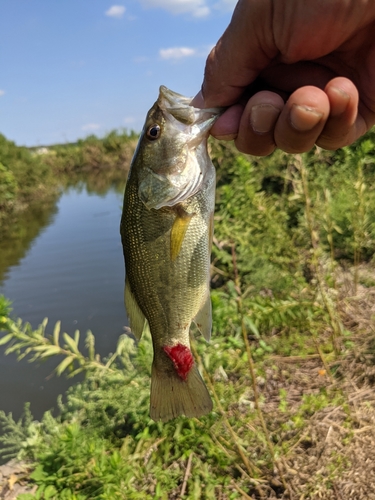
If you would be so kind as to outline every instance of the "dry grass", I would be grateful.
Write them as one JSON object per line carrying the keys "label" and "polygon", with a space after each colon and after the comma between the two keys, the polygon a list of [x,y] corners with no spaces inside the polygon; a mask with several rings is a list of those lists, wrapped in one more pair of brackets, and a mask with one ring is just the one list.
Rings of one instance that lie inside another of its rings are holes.
{"label": "dry grass", "polygon": [[38,486],[32,485],[28,482],[28,478],[31,468],[24,462],[18,462],[13,460],[8,463],[0,467],[0,500],[16,500],[19,495],[25,493],[34,494]]}
{"label": "dry grass", "polygon": [[[268,477],[268,488],[264,488],[263,498],[274,499],[278,498],[340,500],[366,500],[375,499],[375,351],[374,347],[375,287],[359,285],[354,296],[353,272],[345,271],[336,276],[340,296],[339,303],[344,324],[355,333],[353,347],[339,360],[328,364],[333,376],[329,376],[319,356],[310,356],[306,358],[273,356],[273,365],[267,371],[265,380],[261,381],[261,392],[264,399],[262,410],[269,427],[271,437],[285,442],[289,448],[280,463],[289,491],[283,491],[280,478],[276,470],[273,477]],[[322,390],[333,398],[336,393],[342,404],[328,406],[315,412],[308,420],[308,424],[300,431],[293,425],[286,431],[288,421],[306,396],[319,394]],[[360,268],[360,276],[366,275],[371,281],[375,276],[375,271],[367,266]],[[286,410],[281,412],[281,390],[285,395],[284,403]],[[254,490],[252,498],[262,498]]]}

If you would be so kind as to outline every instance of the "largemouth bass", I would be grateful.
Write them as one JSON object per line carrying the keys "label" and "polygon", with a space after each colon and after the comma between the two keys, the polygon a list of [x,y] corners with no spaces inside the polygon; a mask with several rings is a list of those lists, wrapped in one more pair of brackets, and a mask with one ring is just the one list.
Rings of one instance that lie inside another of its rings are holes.
{"label": "largemouth bass", "polygon": [[121,226],[121,232],[126,271],[125,290],[125,304],[132,332],[138,340],[144,331],[149,328],[152,336],[154,355],[151,378],[150,416],[155,420],[167,421],[183,414],[188,417],[198,417],[212,411],[212,401],[195,363],[190,348],[190,327],[193,320],[207,341],[211,336],[212,316],[209,290],[210,272],[210,258],[213,230],[213,219],[215,195],[215,170],[207,151],[207,139],[210,128],[220,113],[220,109],[198,109],[189,105],[191,99],[173,92],[162,86],[157,101],[149,111],[132,162],[125,192]]}

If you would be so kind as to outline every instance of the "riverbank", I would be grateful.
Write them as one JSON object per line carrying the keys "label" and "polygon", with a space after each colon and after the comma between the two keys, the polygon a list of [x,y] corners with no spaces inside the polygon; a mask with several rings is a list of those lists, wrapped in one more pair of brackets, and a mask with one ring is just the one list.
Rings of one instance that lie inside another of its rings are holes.
{"label": "riverbank", "polygon": [[[120,498],[171,499],[181,498],[326,499],[350,498],[357,500],[375,498],[373,474],[375,402],[374,352],[375,296],[375,135],[370,133],[354,146],[329,153],[316,148],[310,154],[290,156],[277,152],[267,158],[250,158],[237,154],[231,144],[213,142],[211,154],[218,171],[212,270],[213,334],[210,345],[198,338],[194,344],[195,356],[214,400],[214,412],[200,419],[179,418],[166,424],[154,423],[148,417],[150,368],[152,357],[151,339],[145,337],[137,347],[129,335],[121,335],[116,351],[103,361],[96,354],[93,334],[80,341],[79,335],[67,336],[56,327],[53,336],[46,336],[43,326],[35,331],[11,318],[6,305],[2,308],[6,334],[0,340],[6,351],[32,355],[36,361],[57,356],[56,374],[86,373],[85,381],[72,387],[59,404],[60,414],[57,418],[47,412],[40,422],[34,422],[27,407],[20,423],[0,412],[1,424],[8,429],[1,439],[3,451],[31,464],[30,484],[37,485],[39,498],[87,500]],[[35,496],[24,496],[19,499],[30,500]]]}
{"label": "riverbank", "polygon": [[90,136],[76,143],[29,149],[24,147],[17,146],[0,134],[0,231],[2,238],[18,232],[17,222],[33,205],[43,203],[53,205],[58,198],[61,186],[67,186],[77,183],[79,179],[90,174],[96,188],[106,185],[110,182],[124,182],[137,141],[137,135],[133,133],[113,131],[101,139],[94,136]]}
{"label": "riverbank", "polygon": [[[373,331],[375,308],[375,286],[360,285],[355,292],[354,269],[336,273],[338,297],[345,334],[340,354],[334,356],[329,344],[330,331],[320,332],[315,339],[319,346],[314,350],[311,330],[289,340],[289,348],[293,347],[293,354],[285,355],[285,345],[277,347],[282,337],[282,332],[275,332],[263,340],[251,333],[247,334],[251,347],[256,375],[256,387],[252,382],[240,334],[225,338],[216,332],[211,346],[198,344],[198,360],[215,399],[215,411],[200,420],[180,418],[165,425],[152,423],[148,417],[150,339],[143,339],[137,352],[130,338],[119,343],[118,361],[89,368],[89,360],[75,359],[75,367],[84,366],[88,379],[68,392],[66,404],[60,406],[62,415],[56,419],[47,413],[42,422],[34,422],[27,412],[15,435],[16,425],[8,419],[8,446],[18,445],[21,462],[11,463],[0,469],[4,499],[14,499],[16,492],[26,492],[19,500],[39,498],[67,499],[138,498],[211,498],[296,499],[305,498],[329,500],[340,498],[367,500],[375,496],[373,463],[375,459],[375,405]],[[375,283],[375,269],[364,265],[359,273]],[[258,349],[266,347],[265,342],[272,352],[260,356]],[[66,346],[66,359],[74,354],[74,348]],[[298,338],[311,346],[295,346]],[[34,346],[47,345],[40,340]],[[37,488],[40,496],[34,496]]]}
{"label": "riverbank", "polygon": [[37,490],[37,486],[29,483],[29,478],[30,472],[32,471],[32,467],[28,463],[21,461],[13,460],[5,464],[0,466],[0,498],[3,500],[16,500],[22,494],[29,494],[33,499]]}
{"label": "riverbank", "polygon": [[2,237],[5,237],[5,231],[12,227],[19,215],[28,210],[29,206],[36,200],[54,201],[57,195],[58,189],[52,170],[39,157],[32,154],[26,148],[17,146],[0,134],[0,229]]}

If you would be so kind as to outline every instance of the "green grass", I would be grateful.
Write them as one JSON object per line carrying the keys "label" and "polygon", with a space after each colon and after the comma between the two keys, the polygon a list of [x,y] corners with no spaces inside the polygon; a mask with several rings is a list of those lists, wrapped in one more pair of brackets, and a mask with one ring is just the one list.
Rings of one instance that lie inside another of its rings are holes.
{"label": "green grass", "polygon": [[[357,372],[366,373],[367,368],[359,363],[370,363],[368,350],[373,336],[371,310],[374,291],[375,213],[375,135],[371,132],[353,146],[334,152],[325,152],[317,148],[302,156],[289,156],[279,151],[267,158],[249,158],[237,154],[232,145],[211,142],[212,153],[218,176],[212,275],[213,328],[212,341],[208,346],[200,337],[194,344],[197,361],[214,399],[214,412],[200,419],[179,418],[167,424],[155,423],[148,416],[150,370],[152,355],[150,338],[143,338],[137,347],[128,336],[121,336],[116,352],[103,361],[95,354],[95,338],[89,331],[83,343],[78,333],[73,337],[60,333],[58,324],[51,335],[45,323],[34,331],[20,320],[12,320],[7,302],[0,298],[0,327],[6,332],[0,340],[7,351],[38,361],[58,355],[56,374],[86,373],[85,381],[70,387],[57,418],[47,412],[41,422],[33,422],[27,406],[23,419],[16,423],[9,414],[0,413],[0,420],[6,432],[1,439],[4,454],[29,460],[36,466],[30,480],[39,486],[35,496],[22,495],[20,499],[169,499],[184,497],[191,499],[280,498],[288,490],[297,497],[312,498],[320,486],[328,496],[351,462],[345,454],[345,446],[330,451],[323,470],[313,465],[303,485],[296,482],[296,474],[290,472],[301,457],[318,456],[325,441],[316,437],[317,422],[327,415],[340,415],[340,426],[348,431],[347,444],[360,424],[357,418],[359,407],[350,397],[349,378]],[[73,158],[84,155],[77,145],[54,150],[60,160],[70,147],[78,148]],[[118,159],[118,135],[113,135],[114,151]],[[88,147],[105,147],[89,138]]]}

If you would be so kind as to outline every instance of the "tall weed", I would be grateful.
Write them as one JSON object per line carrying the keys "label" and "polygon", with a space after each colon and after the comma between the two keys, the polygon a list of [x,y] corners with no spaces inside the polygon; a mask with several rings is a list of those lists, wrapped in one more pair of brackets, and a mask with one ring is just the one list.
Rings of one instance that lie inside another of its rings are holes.
{"label": "tall weed", "polygon": [[[96,354],[93,334],[87,333],[85,349],[80,349],[78,332],[72,337],[60,333],[59,324],[49,335],[46,322],[34,332],[27,324],[9,318],[9,304],[3,303],[3,327],[6,333],[0,340],[8,352],[16,352],[19,357],[30,356],[36,361],[59,355],[56,374],[85,372],[85,380],[69,389],[64,404],[60,398],[60,415],[55,418],[48,413],[41,423],[33,427],[26,409],[25,418],[18,423],[2,413],[0,419],[8,430],[3,439],[5,451],[38,462],[31,478],[38,486],[38,498],[86,499],[143,498],[280,498],[284,495],[304,497],[296,486],[288,461],[300,444],[312,448],[311,423],[319,412],[329,411],[346,414],[345,424],[351,433],[358,423],[350,410],[352,404],[346,393],[345,377],[337,368],[340,362],[356,345],[356,336],[372,333],[368,323],[360,330],[348,320],[344,308],[351,297],[342,298],[342,271],[353,268],[353,279],[359,291],[358,267],[373,258],[375,248],[374,137],[372,132],[354,146],[335,152],[326,152],[317,148],[299,158],[277,152],[267,159],[248,158],[237,154],[231,145],[212,143],[211,148],[218,175],[212,274],[213,336],[209,346],[198,339],[192,343],[197,362],[215,399],[215,410],[202,419],[179,418],[166,424],[152,422],[148,415],[150,365],[152,356],[150,338],[143,338],[137,347],[129,334],[121,337],[116,352],[101,360]],[[112,136],[104,148],[117,150],[117,136]],[[86,153],[97,145],[93,138]]]}

